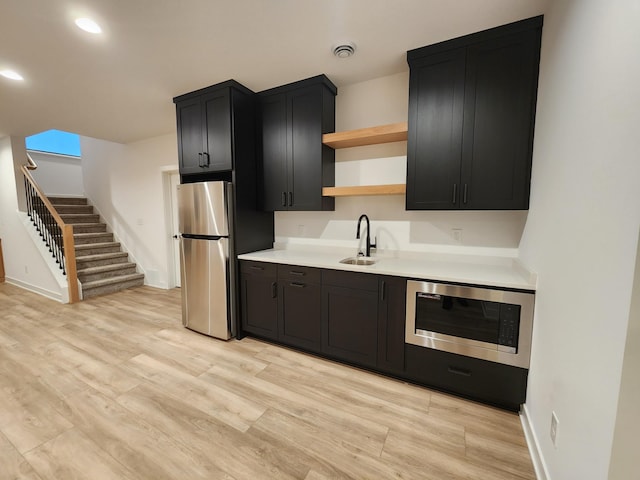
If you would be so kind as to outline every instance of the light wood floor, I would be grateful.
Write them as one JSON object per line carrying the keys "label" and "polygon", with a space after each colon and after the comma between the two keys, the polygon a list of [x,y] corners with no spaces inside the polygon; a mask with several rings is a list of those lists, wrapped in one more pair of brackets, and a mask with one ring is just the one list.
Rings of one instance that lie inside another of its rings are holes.
{"label": "light wood floor", "polygon": [[318,480],[338,478],[369,479],[535,479],[519,419],[516,415],[254,340],[221,342],[182,328],[180,318],[180,292],[141,287],[71,305],[63,305],[5,283],[0,285],[0,479],[180,479],[297,479]]}

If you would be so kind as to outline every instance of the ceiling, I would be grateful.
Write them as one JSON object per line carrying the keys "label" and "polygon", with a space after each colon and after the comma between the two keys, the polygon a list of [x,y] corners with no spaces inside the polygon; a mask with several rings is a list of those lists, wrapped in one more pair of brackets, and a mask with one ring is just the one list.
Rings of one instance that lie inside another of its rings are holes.
{"label": "ceiling", "polygon": [[[174,96],[233,78],[256,92],[322,73],[326,74],[338,87],[408,70],[404,54],[408,50],[543,13],[548,0],[67,0],[2,0],[0,11],[0,70],[10,68],[19,72],[26,80],[17,82],[0,77],[0,136],[26,136],[53,128],[107,140],[124,143],[169,133],[175,130]],[[102,25],[103,33],[95,36],[82,31],[74,25],[74,18],[89,16]],[[339,60],[331,54],[334,45],[352,41],[357,47],[354,57]]]}

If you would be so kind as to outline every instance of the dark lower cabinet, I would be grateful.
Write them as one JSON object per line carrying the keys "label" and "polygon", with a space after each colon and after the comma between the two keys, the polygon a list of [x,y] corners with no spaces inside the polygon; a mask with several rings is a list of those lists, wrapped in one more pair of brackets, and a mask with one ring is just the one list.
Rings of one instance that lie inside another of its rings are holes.
{"label": "dark lower cabinet", "polygon": [[331,357],[368,367],[376,367],[377,363],[378,337],[378,277],[374,275],[326,270],[323,273],[322,304],[322,351]]}
{"label": "dark lower cabinet", "polygon": [[321,271],[317,269],[284,265],[278,265],[278,341],[313,352],[321,352]]}
{"label": "dark lower cabinet", "polygon": [[276,340],[278,334],[277,321],[278,309],[277,286],[277,265],[268,263],[241,261],[240,266],[241,277],[240,282],[241,290],[240,294],[241,326],[243,332],[250,333],[268,339]]}
{"label": "dark lower cabinet", "polygon": [[517,411],[525,400],[528,370],[405,343],[406,278],[400,277],[248,261],[241,261],[241,315],[243,332],[327,357],[387,374],[416,383],[510,410]]}
{"label": "dark lower cabinet", "polygon": [[406,344],[405,349],[405,378],[432,387],[514,411],[518,411],[521,404],[526,400],[526,387],[528,370],[427,348]]}
{"label": "dark lower cabinet", "polygon": [[380,298],[378,312],[378,338],[377,369],[396,375],[402,375],[404,367],[406,293],[406,278],[386,276],[379,279]]}
{"label": "dark lower cabinet", "polygon": [[319,353],[321,349],[321,270],[312,268],[250,261],[241,261],[241,293],[241,321],[242,333],[247,333],[309,351]]}

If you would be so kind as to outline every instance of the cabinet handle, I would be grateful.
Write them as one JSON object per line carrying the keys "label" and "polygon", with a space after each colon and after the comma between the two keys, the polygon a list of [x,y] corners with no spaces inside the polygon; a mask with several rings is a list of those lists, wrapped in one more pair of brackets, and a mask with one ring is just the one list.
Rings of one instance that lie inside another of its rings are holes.
{"label": "cabinet handle", "polygon": [[289,195],[289,206],[292,206],[293,202],[293,194],[290,190]]}
{"label": "cabinet handle", "polygon": [[383,281],[381,283],[381,300],[383,300],[384,302],[386,295],[386,283],[387,282]]}
{"label": "cabinet handle", "polygon": [[466,204],[467,202],[467,196],[468,188],[468,184],[465,183],[464,185],[463,194],[463,203]]}
{"label": "cabinet handle", "polygon": [[305,272],[295,271],[290,271],[289,274],[295,276],[305,276]]}
{"label": "cabinet handle", "polygon": [[455,182],[453,185],[453,190],[452,203],[455,204],[457,200],[457,185]]}
{"label": "cabinet handle", "polygon": [[203,158],[206,158],[206,164],[202,166],[205,168],[206,168],[210,166],[210,156],[207,152],[203,152]]}
{"label": "cabinet handle", "polygon": [[259,266],[255,266],[253,265],[249,267],[254,270],[258,270],[260,271],[264,270],[264,267]]}
{"label": "cabinet handle", "polygon": [[272,298],[276,298],[277,296],[277,283],[275,282],[273,282],[271,286],[272,288]]}
{"label": "cabinet handle", "polygon": [[306,286],[306,285],[301,283],[291,282],[290,285],[291,287],[300,288],[305,288]]}
{"label": "cabinet handle", "polygon": [[282,192],[282,198],[281,202],[283,207],[286,207],[287,202],[286,201],[286,192]]}
{"label": "cabinet handle", "polygon": [[198,158],[199,162],[199,167],[201,168],[203,167],[202,160],[202,153],[200,152],[198,153],[199,159]]}
{"label": "cabinet handle", "polygon": [[448,372],[453,374],[470,377],[472,375],[471,371],[450,366],[448,368]]}

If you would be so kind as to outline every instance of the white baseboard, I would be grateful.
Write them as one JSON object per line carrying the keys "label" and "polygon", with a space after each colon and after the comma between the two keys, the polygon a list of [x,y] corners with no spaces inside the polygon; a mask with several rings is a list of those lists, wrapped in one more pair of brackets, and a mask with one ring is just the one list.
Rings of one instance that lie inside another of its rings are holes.
{"label": "white baseboard", "polygon": [[537,480],[551,480],[549,473],[543,458],[538,440],[532,425],[526,404],[523,404],[520,414],[520,419],[522,424],[525,437],[535,471]]}
{"label": "white baseboard", "polygon": [[14,278],[6,277],[5,280],[8,283],[19,287],[24,289],[41,295],[51,299],[62,303],[66,303],[62,297],[60,293],[53,292],[28,283],[22,281]]}

